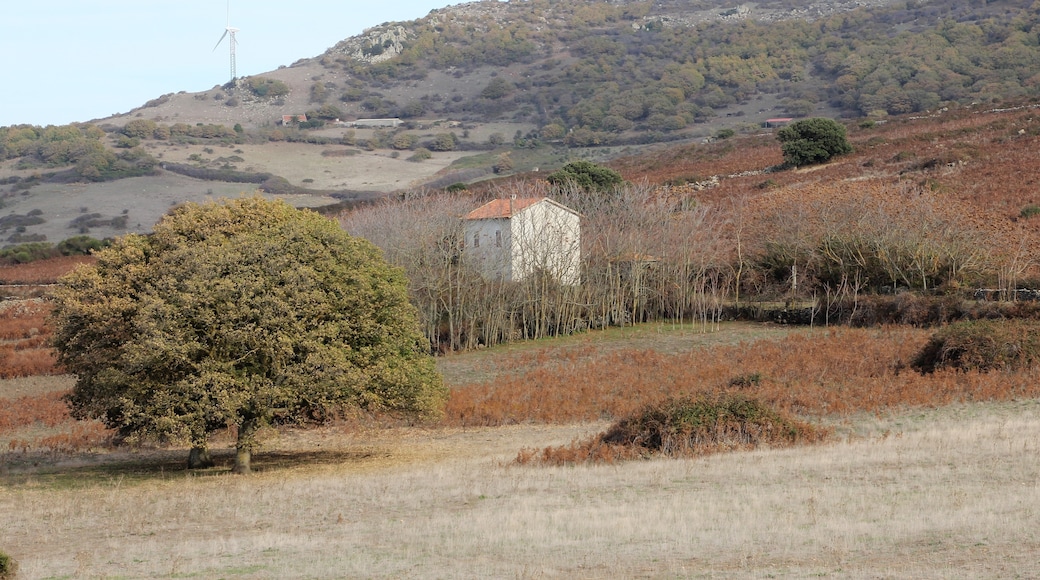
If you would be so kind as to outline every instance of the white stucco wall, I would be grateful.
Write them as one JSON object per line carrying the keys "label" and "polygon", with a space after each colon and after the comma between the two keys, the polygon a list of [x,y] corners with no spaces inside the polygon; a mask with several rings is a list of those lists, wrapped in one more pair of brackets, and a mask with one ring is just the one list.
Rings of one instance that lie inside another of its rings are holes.
{"label": "white stucco wall", "polygon": [[547,272],[561,283],[575,285],[580,283],[581,257],[580,217],[573,211],[546,199],[517,212],[511,219],[485,219],[469,220],[466,225],[466,251],[470,259],[475,260],[486,276],[500,278],[504,280],[519,281],[538,270]]}
{"label": "white stucco wall", "polygon": [[511,280],[511,255],[509,248],[510,225],[509,219],[490,219],[468,220],[466,224],[465,252],[467,259],[473,261],[486,277],[507,280]]}
{"label": "white stucco wall", "polygon": [[511,221],[513,280],[520,280],[538,269],[547,272],[554,278],[565,284],[578,284],[580,280],[581,252],[579,216],[572,211],[548,200],[544,200],[519,212]]}

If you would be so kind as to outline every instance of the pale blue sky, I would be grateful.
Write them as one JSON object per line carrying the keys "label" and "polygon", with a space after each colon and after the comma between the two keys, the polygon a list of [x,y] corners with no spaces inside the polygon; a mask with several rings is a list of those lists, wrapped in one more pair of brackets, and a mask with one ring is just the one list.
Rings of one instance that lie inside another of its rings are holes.
{"label": "pale blue sky", "polygon": [[[214,51],[227,23],[227,0],[14,0],[4,7],[0,28],[0,126],[23,124],[46,125],[88,121],[131,110],[162,94],[181,91],[198,92],[228,81],[230,72],[227,39]],[[426,16],[430,10],[461,3],[457,0],[338,1],[326,0],[231,0],[231,26],[238,28],[237,67],[238,76],[256,75],[321,53],[339,41],[383,22],[409,20]]]}

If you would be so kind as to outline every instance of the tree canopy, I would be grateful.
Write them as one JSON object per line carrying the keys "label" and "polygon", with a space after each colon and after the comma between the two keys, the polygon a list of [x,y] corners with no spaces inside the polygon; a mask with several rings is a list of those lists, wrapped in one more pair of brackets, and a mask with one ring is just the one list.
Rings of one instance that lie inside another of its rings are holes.
{"label": "tree canopy", "polygon": [[99,253],[96,265],[78,269],[64,278],[55,296],[55,341],[60,363],[79,378],[68,400],[76,418],[98,418],[128,438],[187,441],[197,450],[205,450],[208,433],[231,426],[238,428],[236,472],[247,472],[258,429],[266,424],[304,424],[323,420],[345,408],[404,413],[425,417],[439,413],[446,392],[431,359],[429,344],[418,328],[416,312],[407,299],[406,281],[400,270],[390,267],[371,243],[348,235],[337,224],[312,212],[256,197],[231,201],[180,205],[156,225],[153,236],[128,235]]}
{"label": "tree canopy", "polygon": [[587,161],[575,161],[566,164],[560,169],[548,175],[546,180],[554,186],[560,187],[570,184],[575,185],[587,191],[608,191],[622,184],[624,180],[619,173],[610,168]]}
{"label": "tree canopy", "polygon": [[835,156],[846,154],[853,150],[847,139],[845,127],[833,120],[825,118],[811,118],[794,122],[778,131],[777,137],[781,143],[785,162],[792,166],[801,166],[825,162]]}

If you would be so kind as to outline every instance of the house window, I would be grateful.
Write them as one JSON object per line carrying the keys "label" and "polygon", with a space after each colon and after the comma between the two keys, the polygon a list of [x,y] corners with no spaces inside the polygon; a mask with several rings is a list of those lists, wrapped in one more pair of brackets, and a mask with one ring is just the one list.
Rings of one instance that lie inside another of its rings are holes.
{"label": "house window", "polygon": [[479,233],[475,233],[473,239],[473,247],[475,248],[479,248]]}
{"label": "house window", "polygon": [[499,231],[496,231],[496,247],[502,247],[502,237],[500,229]]}

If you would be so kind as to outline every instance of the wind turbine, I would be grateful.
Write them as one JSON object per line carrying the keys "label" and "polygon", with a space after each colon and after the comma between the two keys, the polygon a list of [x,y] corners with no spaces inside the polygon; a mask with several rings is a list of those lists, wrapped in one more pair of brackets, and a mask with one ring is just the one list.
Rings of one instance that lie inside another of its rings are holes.
{"label": "wind turbine", "polygon": [[223,41],[225,37],[229,37],[230,53],[230,65],[231,83],[237,78],[236,68],[236,48],[237,42],[235,36],[239,29],[230,26],[230,0],[227,1],[227,24],[224,33],[213,49],[214,53]]}

